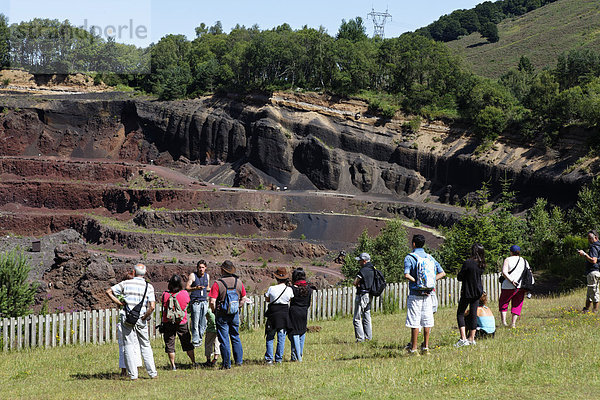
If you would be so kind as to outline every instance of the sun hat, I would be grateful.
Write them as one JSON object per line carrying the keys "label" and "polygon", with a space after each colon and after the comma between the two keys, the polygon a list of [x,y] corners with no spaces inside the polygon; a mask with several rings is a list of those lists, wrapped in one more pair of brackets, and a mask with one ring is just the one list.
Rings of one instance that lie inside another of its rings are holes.
{"label": "sun hat", "polygon": [[233,275],[236,273],[236,269],[234,265],[230,260],[225,260],[221,265],[221,270],[225,273],[230,274],[228,275]]}
{"label": "sun hat", "polygon": [[289,271],[284,267],[277,267],[277,268],[274,274],[276,278],[281,279],[288,279],[289,277]]}

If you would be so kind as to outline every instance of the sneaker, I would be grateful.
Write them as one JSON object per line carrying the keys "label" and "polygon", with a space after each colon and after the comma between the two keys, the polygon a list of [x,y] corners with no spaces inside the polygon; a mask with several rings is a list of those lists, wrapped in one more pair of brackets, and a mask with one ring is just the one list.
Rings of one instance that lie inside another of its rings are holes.
{"label": "sneaker", "polygon": [[176,371],[177,369],[175,365],[174,364],[171,368],[172,371]]}
{"label": "sneaker", "polygon": [[429,348],[422,345],[420,349],[421,353],[421,355],[428,355],[429,353]]}
{"label": "sneaker", "polygon": [[458,348],[458,347],[462,347],[470,345],[470,342],[466,339],[460,339],[454,346]]}
{"label": "sneaker", "polygon": [[409,350],[408,351],[408,356],[418,356],[420,355],[418,350],[415,350],[411,349]]}
{"label": "sneaker", "polygon": [[476,341],[474,339],[473,341],[469,341],[469,345],[476,345]]}
{"label": "sneaker", "polygon": [[408,342],[404,347],[405,351],[406,349],[407,351],[412,349],[412,342]]}
{"label": "sneaker", "polygon": [[266,365],[269,366],[273,366],[273,361],[269,360],[267,362],[266,360]]}

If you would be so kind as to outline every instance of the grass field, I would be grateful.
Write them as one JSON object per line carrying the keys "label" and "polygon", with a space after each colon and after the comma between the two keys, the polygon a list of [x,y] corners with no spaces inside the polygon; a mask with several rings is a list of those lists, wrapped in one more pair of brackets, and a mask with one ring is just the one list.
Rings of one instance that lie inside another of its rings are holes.
{"label": "grass field", "polygon": [[[476,346],[457,349],[453,347],[457,337],[454,307],[442,309],[436,314],[436,326],[432,334],[432,350],[429,356],[407,357],[401,347],[408,341],[409,330],[404,327],[405,313],[373,316],[374,340],[367,344],[354,344],[352,319],[344,318],[320,323],[321,332],[307,334],[304,363],[289,363],[289,341],[286,345],[286,361],[281,365],[268,367],[263,364],[264,342],[262,331],[244,332],[242,338],[245,354],[245,365],[227,371],[200,369],[187,369],[188,359],[178,348],[177,358],[178,371],[168,371],[160,339],[154,343],[155,358],[159,372],[158,380],[150,380],[142,368],[138,382],[119,379],[117,372],[117,345],[71,347],[0,354],[0,399],[123,399],[127,398],[280,399],[380,399],[472,398],[479,399],[597,399],[600,392],[600,316],[573,311],[582,307],[584,292],[580,290],[564,297],[531,299],[525,303],[523,316],[516,329],[498,328],[496,338],[478,342]],[[199,352],[199,360],[204,361],[203,352]]]}
{"label": "grass field", "polygon": [[596,0],[560,0],[528,13],[522,16],[502,21],[498,26],[500,40],[496,43],[489,43],[477,33],[446,43],[453,51],[463,56],[466,65],[479,75],[495,78],[499,77],[510,68],[516,67],[522,55],[527,55],[538,70],[547,67],[555,68],[558,54],[579,48],[589,48],[600,52],[600,3]]}

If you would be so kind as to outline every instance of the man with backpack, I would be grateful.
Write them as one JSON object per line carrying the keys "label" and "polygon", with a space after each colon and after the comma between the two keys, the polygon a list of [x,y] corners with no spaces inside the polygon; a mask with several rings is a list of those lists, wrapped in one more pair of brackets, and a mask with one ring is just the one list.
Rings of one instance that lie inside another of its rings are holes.
{"label": "man with backpack", "polygon": [[369,292],[374,280],[375,270],[368,253],[361,253],[356,259],[361,267],[354,282],[354,286],[357,288],[356,293],[353,320],[356,342],[361,342],[372,339],[372,335],[371,316],[370,312],[371,308],[371,296]]}
{"label": "man with backpack", "polygon": [[430,329],[434,326],[434,322],[433,309],[434,305],[432,292],[435,290],[435,282],[445,276],[445,273],[437,261],[423,249],[425,242],[425,236],[418,234],[413,236],[412,241],[413,252],[407,255],[404,261],[404,267],[405,277],[409,282],[409,293],[407,301],[407,313],[406,326],[411,328],[411,340],[410,345],[407,349],[410,355],[418,355],[417,342],[420,329],[423,329],[424,340],[421,346],[421,350],[422,354],[427,354],[429,350]]}
{"label": "man with backpack", "polygon": [[155,296],[153,286],[145,281],[146,267],[143,263],[134,266],[134,278],[123,281],[109,288],[106,292],[110,299],[121,308],[119,315],[124,343],[124,355],[127,372],[131,380],[135,380],[139,377],[134,348],[136,337],[146,369],[151,378],[157,378],[157,373],[153,357],[153,353],[149,338],[148,326],[146,322],[150,319],[155,308]]}
{"label": "man with backpack", "polygon": [[597,313],[600,300],[600,292],[599,288],[600,276],[600,267],[597,259],[600,257],[600,243],[597,232],[591,229],[588,233],[587,238],[590,245],[588,253],[581,249],[577,253],[586,260],[587,264],[586,268],[587,290],[586,303],[583,309],[584,312],[592,311]]}
{"label": "man with backpack", "polygon": [[[208,295],[210,308],[215,314],[215,320],[222,358],[222,369],[227,369],[231,368],[231,354],[232,352],[236,365],[241,365],[243,361],[243,351],[239,333],[239,309],[246,301],[246,291],[243,284],[236,274],[236,269],[234,265],[231,261],[227,260],[221,266],[222,278],[214,282]],[[230,348],[230,339],[231,341],[231,351]]]}

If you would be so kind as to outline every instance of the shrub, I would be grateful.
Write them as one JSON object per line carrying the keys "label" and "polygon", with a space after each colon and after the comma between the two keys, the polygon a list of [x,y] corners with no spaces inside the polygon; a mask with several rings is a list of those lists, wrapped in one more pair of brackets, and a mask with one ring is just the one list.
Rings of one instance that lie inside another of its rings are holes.
{"label": "shrub", "polygon": [[420,129],[421,123],[421,116],[417,116],[402,124],[402,130],[407,133],[416,133]]}
{"label": "shrub", "polygon": [[360,253],[365,252],[371,254],[373,266],[382,271],[385,277],[387,282],[399,282],[404,276],[404,258],[411,251],[408,245],[407,234],[399,218],[388,222],[379,235],[373,238],[369,236],[366,230],[359,236],[357,248],[351,253],[346,256],[342,269],[342,273],[349,279],[354,279],[359,271],[359,267],[358,263],[355,259]]}
{"label": "shrub", "polygon": [[480,139],[492,141],[496,139],[504,130],[507,126],[508,120],[505,112],[500,108],[492,106],[486,106],[483,110],[478,113],[475,119],[475,130]]}
{"label": "shrub", "polygon": [[588,230],[600,228],[600,204],[598,201],[600,194],[600,177],[595,177],[590,185],[581,189],[578,195],[578,200],[575,206],[572,210],[569,216],[573,224],[574,233],[585,234]]}
{"label": "shrub", "polygon": [[486,184],[478,193],[476,213],[467,213],[455,224],[445,232],[446,239],[439,250],[440,262],[447,273],[457,272],[461,267],[464,260],[469,257],[472,244],[476,242],[481,244],[485,248],[487,265],[487,272],[496,272],[501,265],[503,258],[507,256],[510,245],[515,244],[522,244],[524,241],[526,224],[524,220],[510,213],[515,206],[514,199],[514,192],[508,191],[509,183],[505,182],[503,186],[502,198],[497,204],[497,208],[493,209],[487,206],[489,194]]}
{"label": "shrub", "polygon": [[559,207],[553,207],[548,213],[547,208],[547,201],[544,199],[537,199],[536,204],[527,212],[527,230],[526,234],[527,242],[525,250],[525,254],[530,255],[532,266],[540,268],[544,268],[549,266],[552,260],[568,253],[563,245],[564,239],[567,234],[568,227],[565,220],[564,212]]}
{"label": "shrub", "polygon": [[0,317],[16,317],[26,315],[31,312],[30,307],[34,301],[37,285],[26,281],[30,270],[29,261],[20,249],[15,249],[9,252],[0,253]]}

